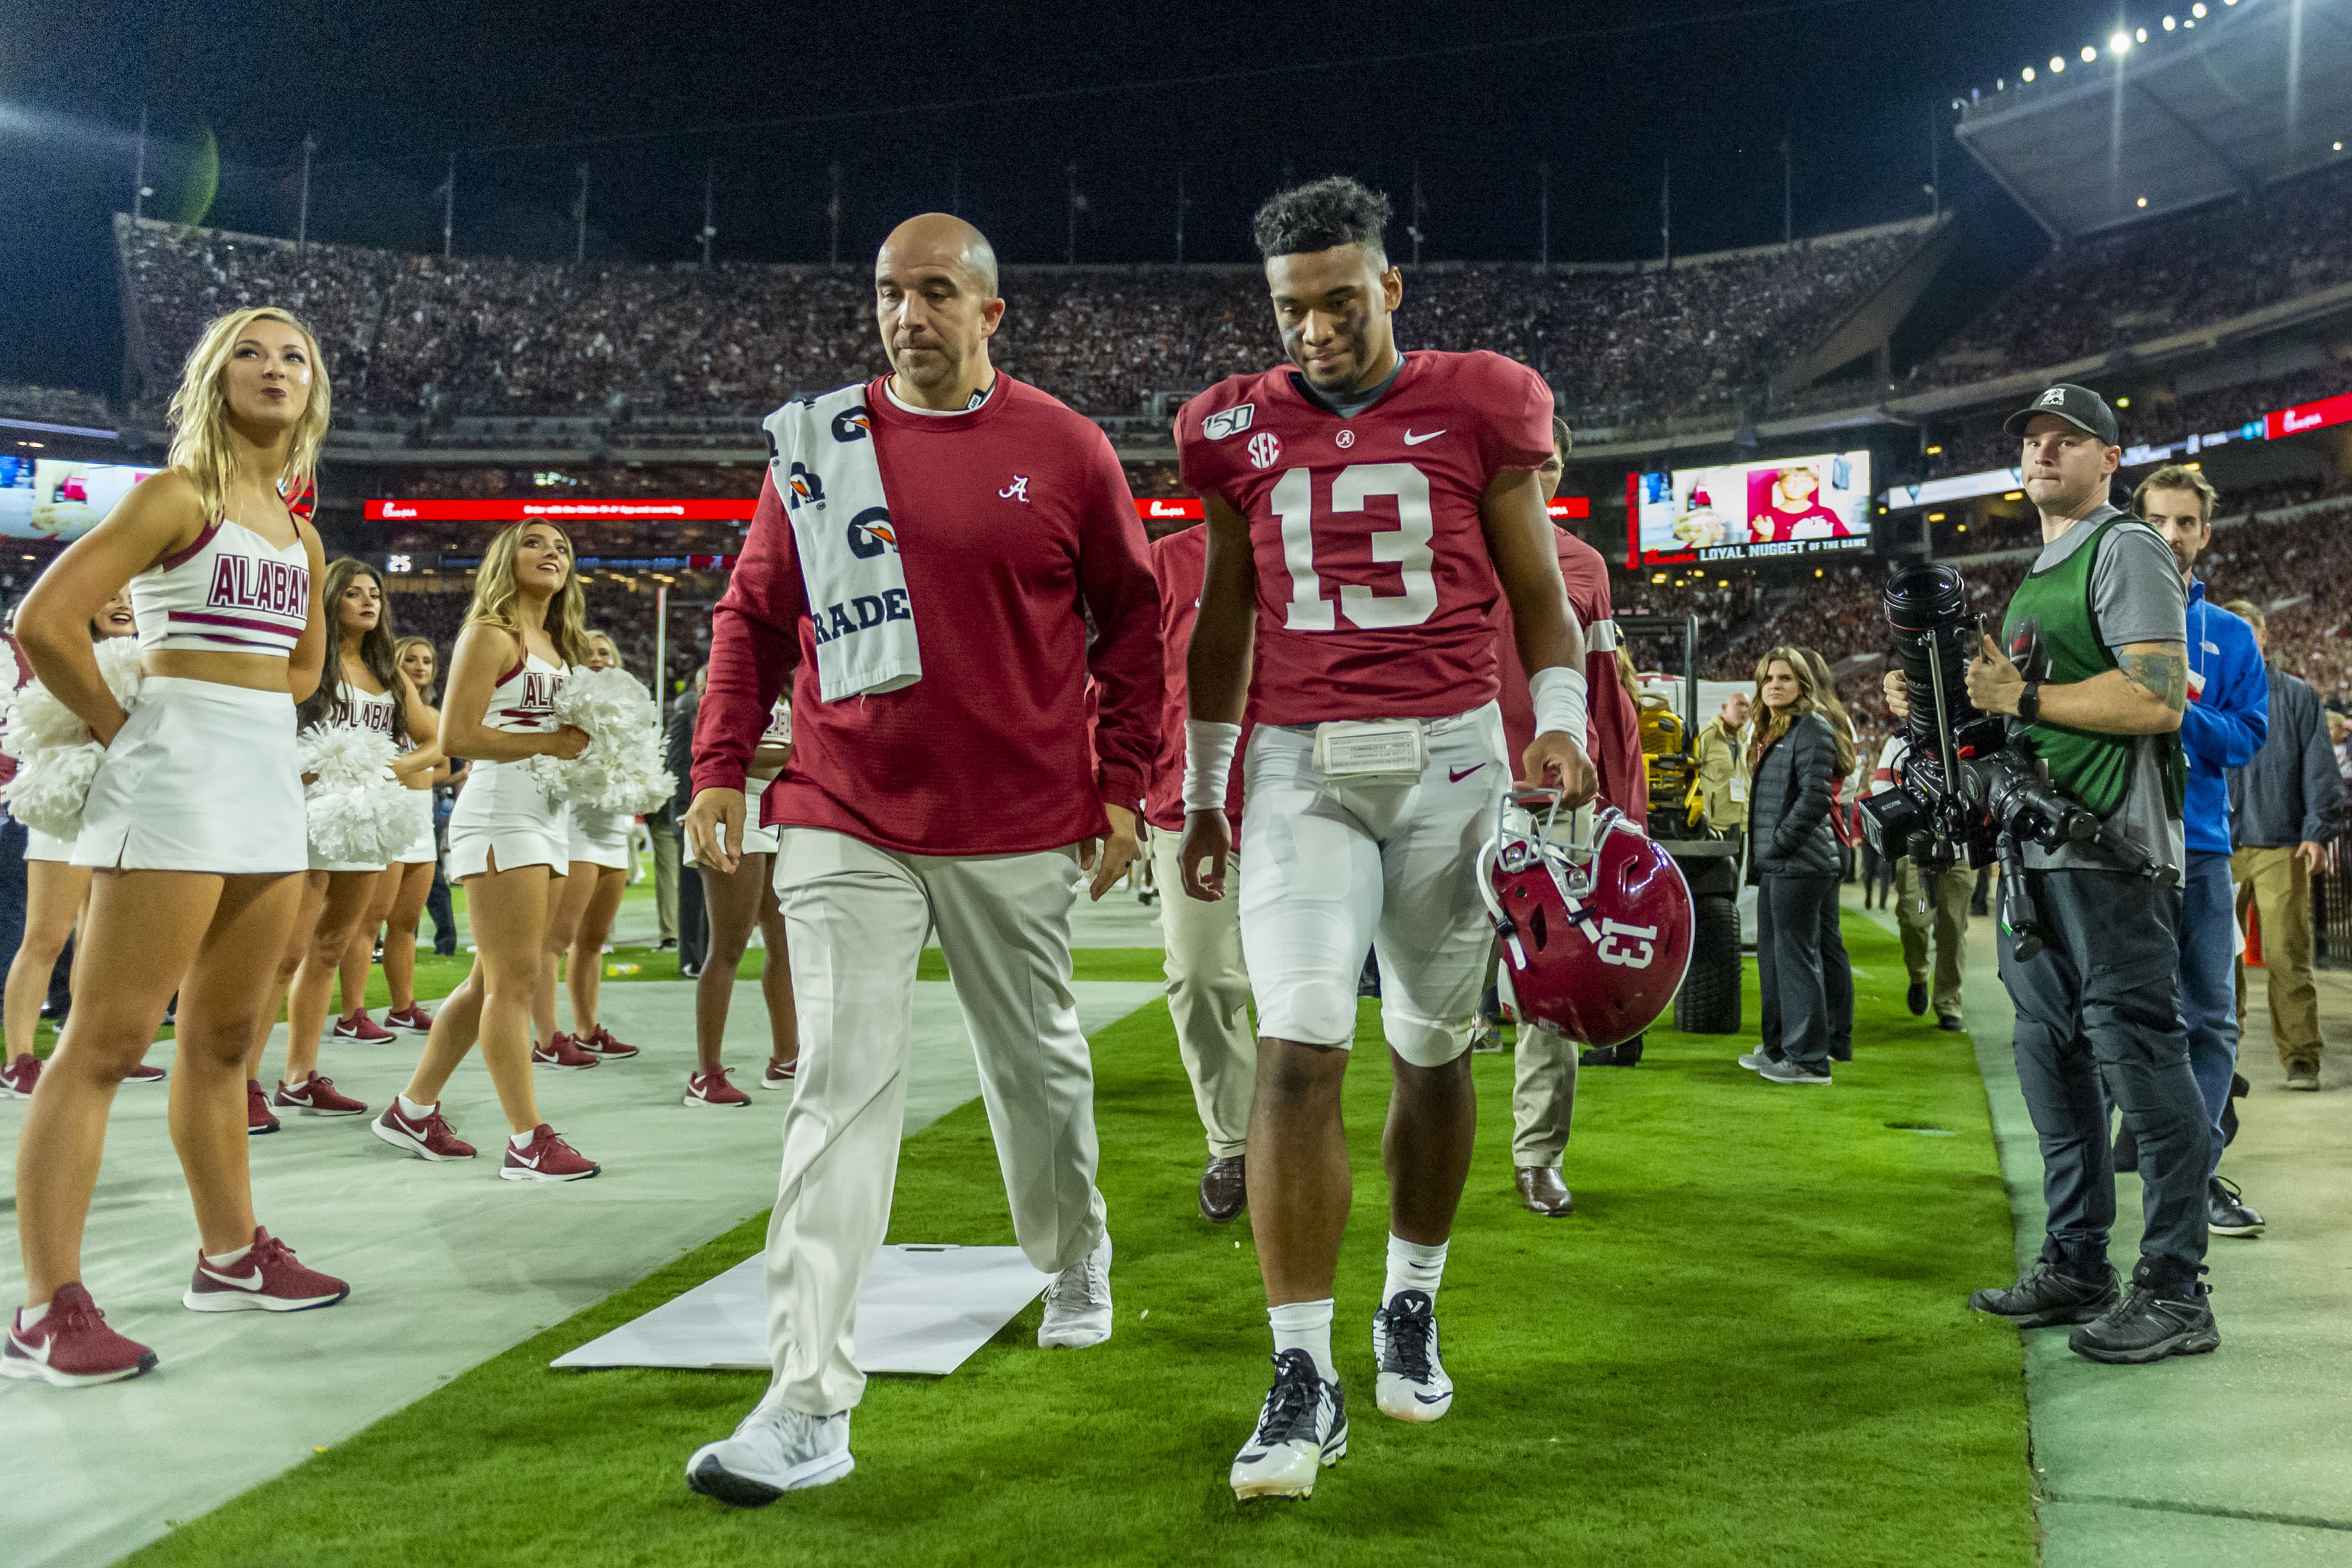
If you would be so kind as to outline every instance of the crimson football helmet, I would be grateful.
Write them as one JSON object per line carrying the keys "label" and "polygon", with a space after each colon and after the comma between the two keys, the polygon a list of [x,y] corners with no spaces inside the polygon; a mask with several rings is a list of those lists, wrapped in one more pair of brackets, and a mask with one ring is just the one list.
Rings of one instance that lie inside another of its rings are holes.
{"label": "crimson football helmet", "polygon": [[1614,1046],[1641,1033],[1664,1011],[1685,976],[1691,955],[1695,915],[1687,884],[1673,859],[1613,808],[1594,814],[1589,842],[1559,841],[1549,835],[1559,810],[1559,790],[1547,788],[1511,790],[1500,802],[1496,832],[1480,854],[1479,888],[1502,942],[1504,976],[1517,1017],[1591,1046]]}

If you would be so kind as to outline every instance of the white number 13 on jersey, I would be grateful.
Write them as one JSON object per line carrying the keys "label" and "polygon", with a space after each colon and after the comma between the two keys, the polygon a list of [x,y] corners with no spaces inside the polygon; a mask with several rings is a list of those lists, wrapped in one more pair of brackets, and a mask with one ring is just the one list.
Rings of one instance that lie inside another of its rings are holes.
{"label": "white number 13 on jersey", "polygon": [[1286,470],[1269,497],[1280,525],[1285,560],[1294,586],[1286,621],[1287,630],[1310,632],[1334,632],[1341,610],[1353,626],[1370,631],[1420,625],[1433,613],[1439,601],[1432,570],[1433,522],[1427,477],[1411,463],[1351,465],[1332,478],[1328,512],[1361,512],[1368,498],[1387,497],[1397,503],[1398,527],[1370,537],[1373,561],[1398,565],[1403,591],[1386,595],[1360,584],[1339,584],[1336,599],[1327,596],[1314,563],[1314,482],[1311,471],[1301,466]]}

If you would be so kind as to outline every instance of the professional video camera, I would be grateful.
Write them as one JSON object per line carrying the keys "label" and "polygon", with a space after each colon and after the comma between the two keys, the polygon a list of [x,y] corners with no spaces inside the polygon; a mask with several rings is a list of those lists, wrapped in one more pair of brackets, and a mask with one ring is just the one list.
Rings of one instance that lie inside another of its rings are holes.
{"label": "professional video camera", "polygon": [[[2005,718],[1976,710],[1966,694],[1966,669],[1982,648],[1982,618],[1968,612],[1966,586],[1958,572],[1945,565],[1924,565],[1900,570],[1889,580],[1883,599],[1908,691],[1907,760],[1896,787],[1862,800],[1865,831],[1884,856],[1909,856],[1930,886],[1935,875],[1963,861],[1973,869],[1997,860],[2001,867],[2001,924],[2014,938],[2014,956],[2031,960],[2043,946],[2036,908],[2024,875],[2023,847],[2096,846],[2130,870],[2155,871],[2158,863],[2127,838],[2108,831],[2090,810],[2059,793],[2047,780],[2038,758],[2010,741]],[[2037,647],[2024,661],[2027,680],[2041,679],[2047,658]]]}

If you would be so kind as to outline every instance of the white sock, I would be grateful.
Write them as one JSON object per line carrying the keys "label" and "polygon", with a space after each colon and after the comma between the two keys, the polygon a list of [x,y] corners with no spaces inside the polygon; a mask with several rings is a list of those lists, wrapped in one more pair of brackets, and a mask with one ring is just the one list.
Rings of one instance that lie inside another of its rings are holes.
{"label": "white sock", "polygon": [[1319,1375],[1327,1381],[1338,1381],[1331,1353],[1331,1331],[1335,1301],[1328,1298],[1318,1301],[1293,1303],[1270,1308],[1268,1315],[1277,1355],[1290,1349],[1304,1349],[1311,1354]]}
{"label": "white sock", "polygon": [[21,1309],[18,1315],[18,1327],[28,1332],[37,1326],[47,1317],[50,1303],[45,1302],[37,1307],[27,1306]]}
{"label": "white sock", "polygon": [[1408,1241],[1392,1234],[1388,1237],[1386,1271],[1381,1299],[1383,1308],[1400,1291],[1417,1290],[1434,1299],[1441,1283],[1448,1250],[1448,1242],[1427,1246]]}
{"label": "white sock", "polygon": [[527,1131],[510,1134],[510,1146],[518,1151],[527,1148],[535,1136],[536,1128]]}
{"label": "white sock", "polygon": [[413,1120],[424,1120],[434,1113],[437,1107],[437,1103],[415,1103],[402,1093],[395,1096],[402,1115]]}
{"label": "white sock", "polygon": [[251,1250],[251,1244],[230,1252],[218,1255],[205,1255],[205,1261],[215,1269],[224,1270],[231,1269],[243,1260]]}

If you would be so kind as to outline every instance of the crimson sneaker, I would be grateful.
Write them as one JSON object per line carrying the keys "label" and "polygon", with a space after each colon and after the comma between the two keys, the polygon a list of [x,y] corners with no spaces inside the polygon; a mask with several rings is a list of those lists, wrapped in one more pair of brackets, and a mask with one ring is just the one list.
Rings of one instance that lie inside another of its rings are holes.
{"label": "crimson sneaker", "polygon": [[782,1063],[772,1059],[764,1066],[761,1085],[763,1090],[782,1090],[790,1086],[796,1079],[797,1060]]}
{"label": "crimson sneaker", "polygon": [[273,1101],[277,1106],[299,1109],[303,1114],[332,1117],[362,1114],[368,1110],[365,1104],[338,1092],[333,1087],[332,1081],[313,1070],[302,1082],[290,1085],[281,1081]]}
{"label": "crimson sneaker", "polygon": [[4,1065],[0,1065],[0,1097],[30,1098],[37,1084],[42,1067],[40,1061],[28,1052],[23,1052]]}
{"label": "crimson sneaker", "polygon": [[151,1083],[165,1082],[167,1075],[165,1068],[142,1063],[127,1074],[123,1082],[127,1083]]}
{"label": "crimson sneaker", "polygon": [[385,1043],[396,1039],[392,1032],[375,1024],[362,1008],[335,1020],[331,1030],[332,1038],[371,1044]]}
{"label": "crimson sneaker", "polygon": [[0,1373],[14,1379],[44,1381],[59,1387],[87,1386],[134,1377],[152,1369],[158,1362],[154,1352],[108,1328],[85,1287],[71,1281],[57,1289],[40,1322],[30,1329],[22,1326],[23,1312],[16,1313],[0,1356]]}
{"label": "crimson sneaker", "polygon": [[723,1067],[713,1071],[691,1073],[683,1103],[688,1107],[731,1106],[749,1104],[749,1096],[728,1082],[731,1070]]}
{"label": "crimson sneaker", "polygon": [[388,1012],[384,1020],[384,1026],[397,1032],[423,1035],[429,1034],[432,1019],[419,1005],[413,1004],[407,1009]]}
{"label": "crimson sneaker", "polygon": [[475,1147],[458,1139],[436,1103],[422,1119],[410,1117],[404,1111],[397,1094],[383,1114],[370,1124],[373,1134],[398,1149],[429,1161],[450,1161],[475,1157]]}
{"label": "crimson sneaker", "polygon": [[529,1144],[520,1150],[509,1140],[500,1176],[508,1180],[556,1182],[583,1179],[597,1176],[600,1166],[578,1154],[544,1122],[534,1128]]}
{"label": "crimson sneaker", "polygon": [[200,1253],[190,1288],[183,1295],[184,1305],[194,1311],[214,1312],[242,1311],[296,1312],[332,1305],[344,1300],[351,1291],[346,1282],[299,1265],[291,1249],[258,1226],[245,1256],[229,1268],[215,1267]]}
{"label": "crimson sneaker", "polygon": [[592,1034],[579,1038],[579,1043],[585,1049],[604,1058],[623,1059],[639,1055],[639,1048],[616,1040],[601,1023]]}
{"label": "crimson sneaker", "polygon": [[580,1043],[572,1037],[559,1031],[547,1043],[534,1045],[531,1055],[532,1063],[565,1069],[587,1069],[600,1065],[601,1058],[581,1048]]}
{"label": "crimson sneaker", "polygon": [[267,1096],[257,1081],[248,1080],[247,1091],[248,1136],[273,1134],[280,1129],[279,1120],[270,1111]]}

